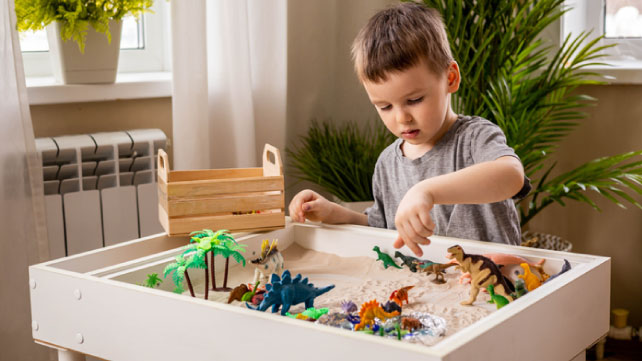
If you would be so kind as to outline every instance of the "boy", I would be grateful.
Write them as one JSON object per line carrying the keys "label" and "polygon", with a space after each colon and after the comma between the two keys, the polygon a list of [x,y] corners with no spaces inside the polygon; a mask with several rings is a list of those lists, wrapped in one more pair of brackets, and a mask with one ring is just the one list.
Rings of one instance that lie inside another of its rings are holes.
{"label": "boy", "polygon": [[290,215],[294,221],[303,222],[307,219],[329,223],[350,223],[398,230],[399,235],[394,244],[397,249],[405,245],[419,256],[423,254],[419,245],[427,245],[432,234],[518,245],[521,237],[517,212],[511,197],[524,195],[531,188],[514,150],[507,146],[505,137],[500,128],[485,119],[455,114],[451,107],[451,94],[457,91],[460,83],[459,69],[451,54],[443,23],[437,12],[416,3],[404,3],[375,14],[354,40],[352,51],[356,71],[370,99],[387,128],[399,138],[382,152],[376,164],[373,179],[374,205],[362,214],[347,209],[329,201],[311,190],[300,191],[289,204]]}

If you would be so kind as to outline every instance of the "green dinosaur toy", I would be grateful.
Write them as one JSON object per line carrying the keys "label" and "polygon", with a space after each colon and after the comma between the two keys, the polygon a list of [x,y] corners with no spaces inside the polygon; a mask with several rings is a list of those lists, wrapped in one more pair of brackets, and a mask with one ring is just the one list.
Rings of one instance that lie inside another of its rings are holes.
{"label": "green dinosaur toy", "polygon": [[376,246],[372,249],[377,253],[378,257],[377,260],[383,261],[383,265],[386,270],[389,266],[392,266],[396,268],[401,269],[402,267],[396,264],[393,258],[387,254],[381,251],[379,247],[377,246]]}
{"label": "green dinosaur toy", "polygon": [[528,293],[528,290],[526,289],[524,281],[522,279],[518,279],[515,283],[515,292],[512,293],[511,296],[516,299]]}
{"label": "green dinosaur toy", "polygon": [[490,300],[489,303],[495,303],[497,307],[498,310],[509,303],[508,299],[498,294],[495,294],[494,289],[494,285],[490,283],[487,287],[487,289],[491,298],[491,302]]}
{"label": "green dinosaur toy", "polygon": [[[313,307],[311,307],[299,314],[292,314],[288,312],[287,311],[286,316],[297,319],[310,319],[317,320],[323,315],[329,312],[329,308],[323,308],[317,309]],[[301,315],[303,316],[298,316]],[[306,317],[301,317],[304,316]]]}

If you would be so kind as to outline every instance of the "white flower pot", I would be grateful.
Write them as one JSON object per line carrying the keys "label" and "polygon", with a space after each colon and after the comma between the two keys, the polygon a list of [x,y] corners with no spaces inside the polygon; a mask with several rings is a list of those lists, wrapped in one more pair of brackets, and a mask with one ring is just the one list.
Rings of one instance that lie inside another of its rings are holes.
{"label": "white flower pot", "polygon": [[80,52],[78,44],[72,40],[63,41],[60,35],[61,26],[57,21],[47,26],[47,31],[54,76],[58,82],[66,84],[109,83],[114,83],[116,79],[122,26],[122,21],[110,20],[111,43],[105,34],[96,32],[90,25],[88,28],[84,53]]}

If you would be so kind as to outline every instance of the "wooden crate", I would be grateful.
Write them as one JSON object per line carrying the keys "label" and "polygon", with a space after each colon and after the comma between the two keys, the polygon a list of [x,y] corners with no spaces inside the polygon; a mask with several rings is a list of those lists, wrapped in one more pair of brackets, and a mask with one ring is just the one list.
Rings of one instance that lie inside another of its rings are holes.
{"label": "wooden crate", "polygon": [[158,168],[159,219],[162,226],[169,235],[184,235],[196,230],[205,229],[227,229],[231,231],[255,231],[270,230],[285,227],[284,200],[284,181],[281,157],[278,149],[266,143],[262,157],[263,167],[257,168],[176,171],[170,171],[167,155],[163,150],[159,150],[158,159]]}

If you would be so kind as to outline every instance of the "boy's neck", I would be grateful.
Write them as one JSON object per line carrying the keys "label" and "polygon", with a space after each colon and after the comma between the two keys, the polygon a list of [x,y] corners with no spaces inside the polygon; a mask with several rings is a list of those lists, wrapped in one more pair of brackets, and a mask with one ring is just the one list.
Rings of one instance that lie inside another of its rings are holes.
{"label": "boy's neck", "polygon": [[443,137],[446,133],[452,126],[459,116],[449,107],[445,118],[446,118],[441,128],[437,134],[431,139],[427,142],[422,144],[413,145],[404,140],[401,145],[401,149],[403,156],[412,160],[416,159],[422,156],[432,149]]}

